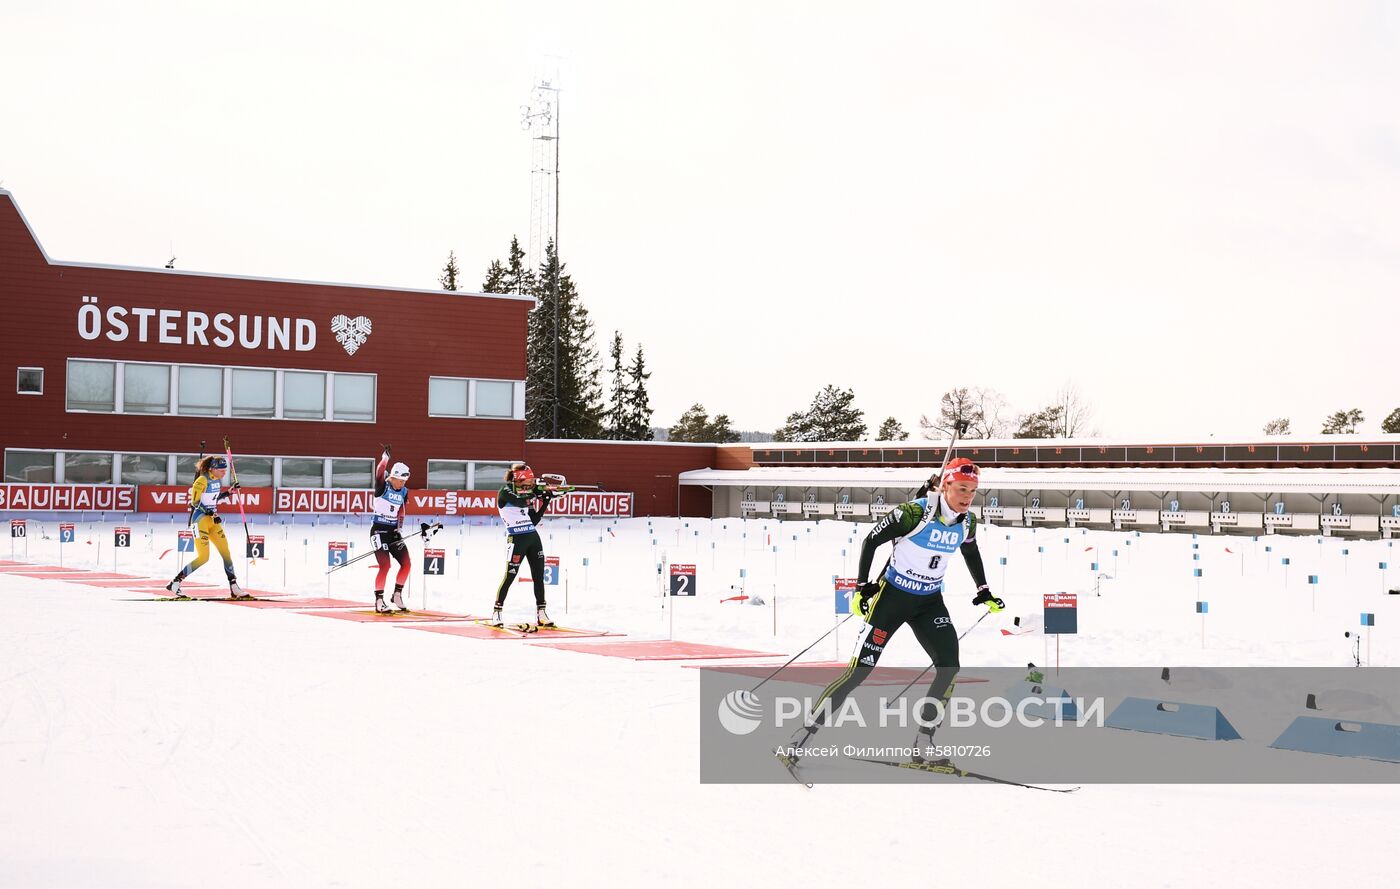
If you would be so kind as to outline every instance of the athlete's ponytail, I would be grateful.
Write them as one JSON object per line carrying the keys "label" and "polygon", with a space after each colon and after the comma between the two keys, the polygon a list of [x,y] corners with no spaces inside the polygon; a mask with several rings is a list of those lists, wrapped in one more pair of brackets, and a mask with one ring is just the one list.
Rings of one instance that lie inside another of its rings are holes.
{"label": "athlete's ponytail", "polygon": [[197,476],[203,475],[207,475],[216,455],[208,455],[199,460],[196,464],[196,472]]}

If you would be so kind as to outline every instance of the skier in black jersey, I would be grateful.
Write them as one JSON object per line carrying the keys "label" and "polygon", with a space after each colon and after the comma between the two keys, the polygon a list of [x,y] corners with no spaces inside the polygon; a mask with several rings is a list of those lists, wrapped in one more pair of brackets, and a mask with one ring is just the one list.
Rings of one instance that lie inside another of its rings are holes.
{"label": "skier in black jersey", "polygon": [[[824,722],[822,706],[827,702],[830,714],[837,712],[844,699],[873,671],[891,636],[907,623],[933,662],[934,676],[926,696],[946,707],[959,666],[959,639],[944,601],[944,578],[951,556],[960,553],[977,587],[973,605],[987,605],[992,612],[1004,609],[1003,600],[991,594],[977,542],[977,518],[969,511],[979,483],[979,468],[967,457],[951,460],[941,477],[938,491],[900,505],[875,524],[863,543],[859,565],[860,582],[851,607],[868,623],[857,641],[857,648],[846,670],[825,689],[812,714],[791,740],[786,759],[795,765],[802,749]],[[937,709],[927,703],[921,712],[915,748],[928,748],[937,727]],[[889,563],[878,580],[867,581],[877,547],[892,540],[894,546]]]}
{"label": "skier in black jersey", "polygon": [[503,626],[502,611],[507,595],[519,572],[522,561],[527,561],[530,567],[537,609],[534,628],[550,628],[555,626],[546,613],[544,576],[545,560],[542,541],[536,528],[554,495],[552,489],[538,481],[530,467],[524,463],[512,463],[505,485],[498,492],[498,511],[511,542],[511,549],[505,575],[497,591],[490,626]]}

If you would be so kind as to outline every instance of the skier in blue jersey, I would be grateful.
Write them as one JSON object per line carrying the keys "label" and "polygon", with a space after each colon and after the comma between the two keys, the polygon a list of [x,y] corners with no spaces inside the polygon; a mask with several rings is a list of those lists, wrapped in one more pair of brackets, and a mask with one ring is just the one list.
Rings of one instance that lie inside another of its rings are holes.
{"label": "skier in blue jersey", "polygon": [[[411,572],[412,563],[407,544],[403,540],[401,532],[408,495],[407,482],[411,473],[408,466],[400,461],[390,466],[391,448],[386,444],[376,465],[371,536],[378,568],[375,580],[375,610],[382,613],[408,610],[403,601],[402,592]],[[392,608],[384,599],[385,584],[391,565],[391,557],[398,562],[399,567],[391,600]]]}

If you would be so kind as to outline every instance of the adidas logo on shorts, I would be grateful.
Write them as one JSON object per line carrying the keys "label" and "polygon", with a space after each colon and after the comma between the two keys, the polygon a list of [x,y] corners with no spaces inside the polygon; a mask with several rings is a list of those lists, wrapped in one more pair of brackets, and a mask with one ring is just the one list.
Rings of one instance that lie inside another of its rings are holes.
{"label": "adidas logo on shorts", "polygon": [[875,660],[873,655],[867,655],[860,659],[860,663],[866,665],[875,666]]}

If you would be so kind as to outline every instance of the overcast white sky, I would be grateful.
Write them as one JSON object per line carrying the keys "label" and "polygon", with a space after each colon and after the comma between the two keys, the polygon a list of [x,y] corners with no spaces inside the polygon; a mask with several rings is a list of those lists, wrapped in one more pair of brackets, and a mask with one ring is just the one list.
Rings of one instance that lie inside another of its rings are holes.
{"label": "overcast white sky", "polygon": [[614,330],[648,350],[655,423],[668,425],[697,400],[744,428],[772,430],[827,382],[852,388],[873,429],[888,414],[912,428],[952,385],[996,387],[1018,412],[1040,408],[1069,380],[1094,406],[1093,426],[1107,436],[1155,438],[1257,433],[1270,417],[1290,416],[1295,431],[1314,433],[1331,410],[1361,407],[1371,433],[1400,400],[1400,3],[970,3],[654,2],[523,3],[0,3],[0,183],[13,193],[53,258],[159,267],[173,244],[183,270],[431,288],[450,248],[456,251],[473,289],[513,235],[528,236],[531,156],[519,113],[548,55],[562,56],[561,247],[605,345]]}

